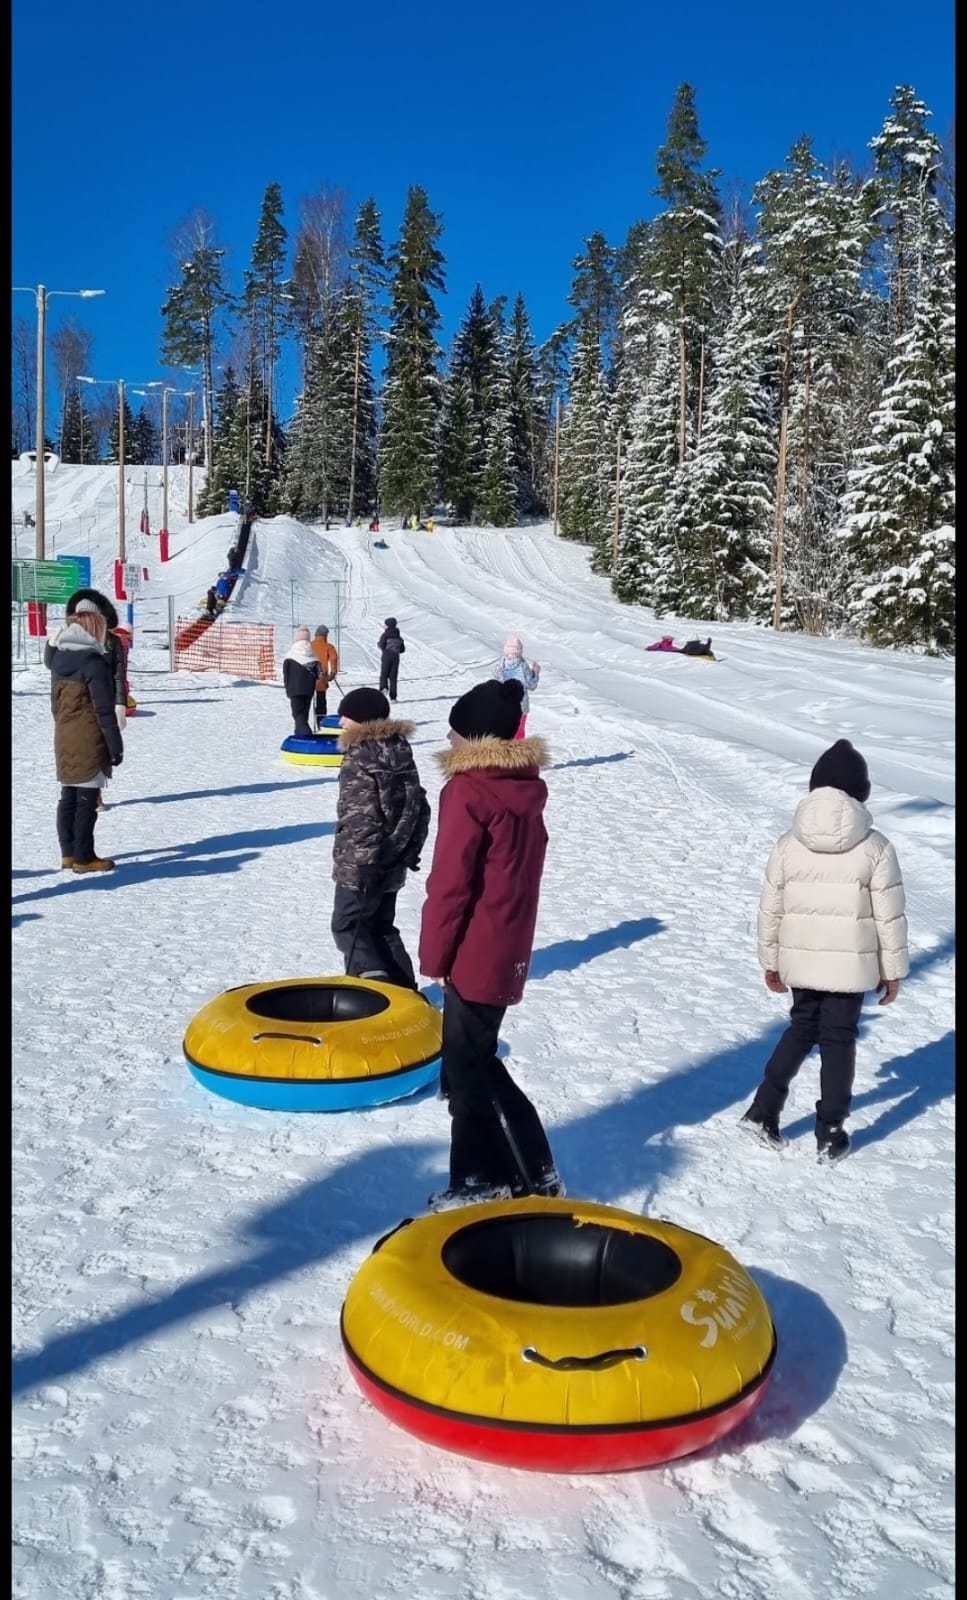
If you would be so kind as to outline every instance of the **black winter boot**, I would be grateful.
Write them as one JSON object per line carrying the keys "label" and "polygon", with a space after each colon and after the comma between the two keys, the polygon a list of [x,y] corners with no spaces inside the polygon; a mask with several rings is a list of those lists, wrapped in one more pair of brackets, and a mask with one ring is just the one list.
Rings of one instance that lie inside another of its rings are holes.
{"label": "black winter boot", "polygon": [[777,1119],[764,1116],[753,1104],[741,1117],[739,1127],[744,1131],[750,1133],[773,1149],[780,1150],[785,1147],[786,1142],[780,1132]]}
{"label": "black winter boot", "polygon": [[816,1128],[817,1156],[822,1163],[829,1163],[839,1160],[850,1151],[850,1137],[842,1125],[835,1126],[817,1123]]}

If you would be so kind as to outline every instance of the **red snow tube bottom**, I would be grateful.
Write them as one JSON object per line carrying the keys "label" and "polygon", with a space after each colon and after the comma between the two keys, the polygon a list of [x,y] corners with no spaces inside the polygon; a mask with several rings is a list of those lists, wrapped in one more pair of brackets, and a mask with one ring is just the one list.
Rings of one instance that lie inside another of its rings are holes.
{"label": "red snow tube bottom", "polygon": [[757,1384],[729,1406],[712,1413],[683,1419],[670,1424],[588,1431],[537,1429],[518,1424],[501,1427],[431,1409],[384,1389],[345,1350],[350,1369],[362,1393],[390,1421],[416,1437],[443,1450],[500,1465],[548,1473],[569,1474],[614,1473],[658,1466],[707,1447],[734,1430],[758,1405],[772,1372],[772,1362]]}

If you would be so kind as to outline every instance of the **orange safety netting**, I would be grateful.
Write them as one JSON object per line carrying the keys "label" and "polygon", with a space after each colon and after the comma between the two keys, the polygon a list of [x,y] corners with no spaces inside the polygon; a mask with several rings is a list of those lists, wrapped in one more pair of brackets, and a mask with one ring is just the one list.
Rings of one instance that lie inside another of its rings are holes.
{"label": "orange safety netting", "polygon": [[221,619],[211,621],[204,617],[179,617],[176,622],[175,635],[174,670],[195,671],[220,671],[236,677],[262,681],[277,681],[274,643],[274,627],[270,624],[226,623]]}

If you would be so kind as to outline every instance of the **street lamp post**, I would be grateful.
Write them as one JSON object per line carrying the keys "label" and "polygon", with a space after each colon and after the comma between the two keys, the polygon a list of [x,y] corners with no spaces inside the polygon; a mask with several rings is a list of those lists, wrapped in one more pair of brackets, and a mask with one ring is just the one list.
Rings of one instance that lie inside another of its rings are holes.
{"label": "street lamp post", "polygon": [[83,289],[79,291],[66,291],[48,290],[43,284],[32,288],[12,285],[12,292],[34,293],[37,311],[37,361],[36,378],[37,400],[35,469],[35,558],[42,561],[45,557],[45,378],[46,312],[48,299],[53,295],[89,298],[100,296],[107,291],[100,289]]}
{"label": "street lamp post", "polygon": [[106,380],[78,374],[78,381],[96,385],[117,383],[118,393],[118,413],[119,433],[118,438],[119,478],[118,537],[118,559],[124,563],[126,559],[125,485],[125,437],[124,418],[125,396],[125,379]]}

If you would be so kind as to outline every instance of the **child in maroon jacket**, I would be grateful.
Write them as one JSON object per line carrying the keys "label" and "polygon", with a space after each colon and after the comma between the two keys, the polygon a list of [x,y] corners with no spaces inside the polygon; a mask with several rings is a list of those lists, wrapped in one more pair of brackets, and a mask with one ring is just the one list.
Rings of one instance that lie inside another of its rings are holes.
{"label": "child in maroon jacket", "polygon": [[550,760],[541,738],[515,739],[521,716],[522,685],[514,681],[480,683],[457,701],[450,714],[450,752],[438,756],[447,781],[441,794],[436,841],[422,917],[419,955],[421,972],[445,984],[441,1084],[451,1115],[450,1187],[429,1199],[433,1209],[532,1193],[553,1197],[565,1194],[540,1118],[497,1056],[498,1035],[507,1007],[521,1000],[532,952],[547,835],[543,815],[548,790],[539,772]]}

